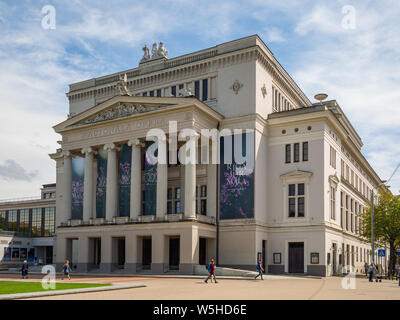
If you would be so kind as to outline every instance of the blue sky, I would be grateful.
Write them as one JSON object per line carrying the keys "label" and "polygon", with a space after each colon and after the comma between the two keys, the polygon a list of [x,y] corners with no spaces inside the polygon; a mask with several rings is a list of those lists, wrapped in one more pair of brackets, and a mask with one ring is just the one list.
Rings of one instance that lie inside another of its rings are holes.
{"label": "blue sky", "polygon": [[[310,99],[318,92],[328,92],[329,98],[337,100],[364,142],[363,153],[381,177],[387,179],[400,161],[400,18],[400,4],[398,0],[358,0],[300,1],[296,0],[202,1],[165,0],[161,1],[80,1],[0,0],[0,199],[37,195],[41,184],[55,182],[55,163],[47,156],[56,150],[58,137],[51,127],[64,120],[69,110],[65,94],[70,83],[136,67],[142,55],[142,47],[146,43],[150,46],[155,40],[164,42],[171,58],[252,34],[258,34]],[[47,4],[56,8],[56,30],[42,29],[42,8]],[[349,5],[355,9],[355,29],[343,29],[343,7]],[[389,183],[396,194],[400,189],[400,170]]]}

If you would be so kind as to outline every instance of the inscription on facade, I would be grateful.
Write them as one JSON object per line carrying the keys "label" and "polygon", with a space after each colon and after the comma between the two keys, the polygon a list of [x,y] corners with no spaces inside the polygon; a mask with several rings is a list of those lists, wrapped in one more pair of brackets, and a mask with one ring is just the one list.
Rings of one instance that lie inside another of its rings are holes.
{"label": "inscription on facade", "polygon": [[131,123],[122,124],[110,127],[96,129],[88,131],[83,133],[81,137],[83,139],[87,139],[118,134],[143,129],[157,128],[161,127],[165,125],[165,119],[148,119],[146,120],[133,122]]}

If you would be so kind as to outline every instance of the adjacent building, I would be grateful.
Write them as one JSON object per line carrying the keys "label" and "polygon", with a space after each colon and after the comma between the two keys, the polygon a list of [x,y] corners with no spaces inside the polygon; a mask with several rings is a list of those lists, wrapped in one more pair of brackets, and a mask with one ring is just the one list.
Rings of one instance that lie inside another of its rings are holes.
{"label": "adjacent building", "polygon": [[[301,273],[326,276],[341,273],[344,266],[350,265],[359,270],[371,257],[370,246],[360,238],[358,213],[365,209],[371,193],[382,181],[362,154],[362,141],[336,101],[312,103],[293,80],[258,36],[254,35],[168,60],[163,43],[153,45],[152,56],[145,45],[144,55],[137,68],[73,84],[67,94],[69,102],[69,117],[53,128],[61,136],[60,147],[51,157],[57,166],[56,215],[56,263],[60,265],[68,258],[81,273],[93,271],[138,273],[148,270],[157,274],[176,272],[192,274],[197,266],[215,257],[219,266],[254,269],[257,259],[263,258],[267,271],[273,273]],[[214,164],[213,159],[213,135],[204,144],[187,138],[182,133],[188,129],[201,135],[204,130],[226,131],[232,134],[218,139],[224,147],[230,144],[232,154],[237,147],[234,137],[241,136],[241,144],[247,152],[241,156],[250,156],[244,165],[235,159],[230,163]],[[201,161],[197,164],[177,162],[175,149],[184,145],[196,148]],[[152,163],[145,155],[154,142],[168,151],[168,164]],[[145,137],[152,128],[166,132],[166,140],[148,141]]]}
{"label": "adjacent building", "polygon": [[40,196],[36,197],[18,199],[0,200],[0,264],[7,265],[20,264],[26,259],[29,263],[46,264],[52,264],[54,259],[55,251],[55,243],[54,238],[55,234],[56,198],[56,184],[47,184],[42,187]]}

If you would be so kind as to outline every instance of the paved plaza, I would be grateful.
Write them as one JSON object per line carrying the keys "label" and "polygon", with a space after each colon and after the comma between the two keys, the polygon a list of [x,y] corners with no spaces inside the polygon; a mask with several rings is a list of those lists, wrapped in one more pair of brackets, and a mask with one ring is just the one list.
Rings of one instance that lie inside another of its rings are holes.
{"label": "paved plaza", "polygon": [[[118,299],[129,300],[175,300],[202,299],[230,300],[241,299],[245,300],[262,299],[270,300],[281,299],[302,299],[306,300],[323,299],[364,300],[368,299],[377,300],[400,300],[400,288],[397,281],[385,280],[381,283],[369,283],[366,278],[356,278],[355,289],[342,289],[342,277],[315,278],[265,275],[264,280],[253,280],[219,279],[217,284],[211,283],[205,284],[201,278],[140,277],[73,277],[72,282],[109,283],[121,284],[134,283],[146,284],[146,287],[103,292],[95,292],[44,297],[35,299],[62,300],[92,300],[101,299],[114,300]],[[9,280],[11,275],[1,275],[0,280]],[[32,278],[28,281],[36,281]],[[11,278],[16,278],[15,274]],[[32,277],[38,278],[39,275]]]}

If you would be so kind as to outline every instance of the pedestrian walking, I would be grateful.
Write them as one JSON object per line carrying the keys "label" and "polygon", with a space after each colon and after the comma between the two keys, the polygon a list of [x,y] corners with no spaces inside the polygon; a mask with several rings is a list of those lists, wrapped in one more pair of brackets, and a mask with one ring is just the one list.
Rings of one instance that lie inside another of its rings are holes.
{"label": "pedestrian walking", "polygon": [[209,276],[204,280],[206,284],[207,282],[208,284],[208,279],[211,279],[211,283],[212,281],[212,277],[214,277],[214,280],[216,284],[217,282],[215,275],[215,263],[214,259],[212,259],[210,264],[209,265]]}
{"label": "pedestrian walking", "polygon": [[366,277],[368,277],[369,269],[368,263],[366,262],[365,261],[364,268],[364,269]]}
{"label": "pedestrian walking", "polygon": [[62,273],[63,273],[62,278],[63,281],[65,275],[66,276],[67,276],[70,281],[71,279],[71,274],[70,276],[71,270],[69,263],[69,260],[66,260],[63,266]]}
{"label": "pedestrian walking", "polygon": [[376,268],[374,263],[372,261],[369,267],[369,282],[373,282],[373,278],[376,271]]}
{"label": "pedestrian walking", "polygon": [[263,280],[263,274],[264,270],[262,266],[262,260],[259,260],[257,264],[256,269],[258,270],[259,274],[255,276],[255,280],[256,279],[260,276],[261,280]]}
{"label": "pedestrian walking", "polygon": [[28,272],[29,266],[27,262],[27,260],[24,260],[23,264],[21,268],[22,275],[22,279],[28,278]]}

